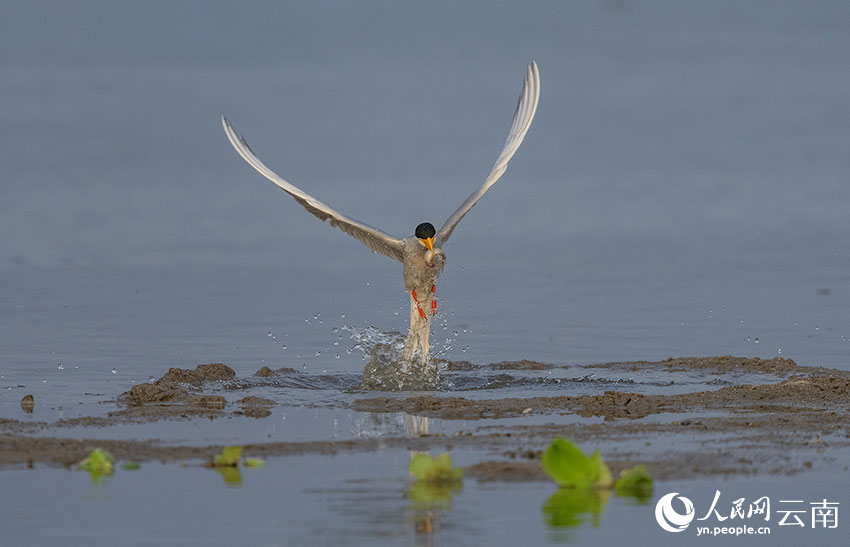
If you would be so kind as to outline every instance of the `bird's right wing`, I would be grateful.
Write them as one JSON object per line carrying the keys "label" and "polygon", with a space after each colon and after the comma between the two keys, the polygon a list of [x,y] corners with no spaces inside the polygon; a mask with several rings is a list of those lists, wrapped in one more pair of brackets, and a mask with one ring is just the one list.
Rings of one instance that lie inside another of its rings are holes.
{"label": "bird's right wing", "polygon": [[504,173],[510,160],[518,149],[531,125],[538,105],[540,93],[540,80],[539,71],[536,64],[533,60],[528,67],[524,82],[523,88],[520,94],[510,130],[503,148],[484,183],[464,201],[461,205],[446,221],[438,233],[438,238],[443,244],[449,238],[458,223],[472,208],[477,202]]}
{"label": "bird's right wing", "polygon": [[403,243],[401,239],[390,236],[382,231],[341,214],[322,202],[311,196],[285,180],[270,169],[255,155],[243,137],[237,134],[227,119],[222,115],[222,122],[224,130],[230,142],[241,157],[256,170],[261,174],[290,195],[309,212],[323,221],[328,220],[330,224],[349,234],[374,251],[403,262]]}

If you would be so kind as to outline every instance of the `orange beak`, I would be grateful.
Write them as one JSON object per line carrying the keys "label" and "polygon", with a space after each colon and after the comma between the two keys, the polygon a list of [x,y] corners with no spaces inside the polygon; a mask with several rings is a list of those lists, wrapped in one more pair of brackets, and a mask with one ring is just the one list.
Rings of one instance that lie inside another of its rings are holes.
{"label": "orange beak", "polygon": [[428,238],[424,238],[420,239],[420,242],[426,247],[433,252],[433,248],[434,238],[432,237]]}

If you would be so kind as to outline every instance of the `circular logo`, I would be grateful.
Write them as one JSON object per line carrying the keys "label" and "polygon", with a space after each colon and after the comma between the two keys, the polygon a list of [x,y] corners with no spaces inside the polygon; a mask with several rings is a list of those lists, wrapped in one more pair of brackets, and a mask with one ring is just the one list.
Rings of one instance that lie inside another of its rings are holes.
{"label": "circular logo", "polygon": [[665,530],[669,532],[680,532],[686,529],[695,516],[694,507],[691,501],[687,498],[682,496],[677,497],[684,505],[685,514],[681,514],[674,510],[672,506],[673,499],[679,493],[669,493],[661,498],[656,505],[655,514],[658,524]]}

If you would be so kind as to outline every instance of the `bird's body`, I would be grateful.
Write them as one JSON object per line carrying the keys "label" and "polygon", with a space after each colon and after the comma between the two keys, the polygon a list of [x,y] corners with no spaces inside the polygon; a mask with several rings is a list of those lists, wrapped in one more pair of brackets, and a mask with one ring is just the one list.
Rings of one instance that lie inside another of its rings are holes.
{"label": "bird's body", "polygon": [[412,237],[396,238],[338,212],[280,177],[259,160],[242,137],[237,134],[226,118],[222,117],[223,127],[228,138],[240,156],[260,173],[288,193],[310,213],[351,235],[374,251],[402,262],[405,287],[410,296],[411,308],[410,326],[403,356],[408,361],[417,360],[427,364],[429,360],[429,342],[430,322],[436,314],[436,284],[444,266],[446,257],[442,249],[458,223],[487,191],[503,174],[509,161],[517,150],[530,126],[539,101],[540,81],[537,66],[533,61],[528,68],[509,134],[502,151],[484,182],[445,222],[438,231],[428,222],[418,225]]}

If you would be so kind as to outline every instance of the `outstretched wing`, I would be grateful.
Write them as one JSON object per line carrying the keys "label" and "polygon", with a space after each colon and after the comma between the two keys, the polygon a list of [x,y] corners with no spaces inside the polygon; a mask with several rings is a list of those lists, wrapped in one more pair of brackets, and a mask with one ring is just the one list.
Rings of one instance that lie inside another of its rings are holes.
{"label": "outstretched wing", "polygon": [[243,137],[237,134],[227,119],[222,115],[222,122],[224,130],[230,142],[242,158],[257,171],[290,195],[309,212],[323,221],[328,220],[330,224],[349,234],[374,251],[403,262],[403,244],[402,240],[388,235],[382,231],[341,214],[322,202],[299,189],[285,180],[270,169],[255,155]]}
{"label": "outstretched wing", "polygon": [[536,64],[533,60],[527,69],[522,91],[519,97],[511,128],[504,146],[484,183],[464,201],[461,205],[446,221],[439,231],[438,236],[442,243],[446,242],[459,222],[488,190],[504,173],[510,160],[518,149],[530,127],[538,105],[540,92],[540,82],[539,71]]}

